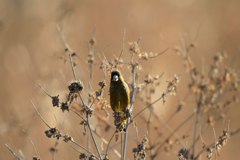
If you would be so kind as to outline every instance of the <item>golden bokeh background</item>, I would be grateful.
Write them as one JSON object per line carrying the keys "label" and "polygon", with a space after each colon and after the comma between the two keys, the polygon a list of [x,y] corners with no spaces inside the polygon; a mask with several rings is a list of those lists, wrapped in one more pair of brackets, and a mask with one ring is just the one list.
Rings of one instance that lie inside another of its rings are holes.
{"label": "golden bokeh background", "polygon": [[[64,63],[59,57],[63,56],[68,60],[68,55],[64,52],[65,48],[55,25],[58,24],[65,39],[78,56],[76,70],[77,77],[83,82],[86,90],[88,85],[88,75],[87,56],[89,49],[88,42],[92,35],[95,26],[96,29],[95,63],[93,69],[93,88],[97,90],[97,83],[103,79],[103,72],[98,69],[100,62],[96,53],[102,57],[103,50],[108,59],[112,60],[121,53],[123,32],[126,27],[125,44],[125,49],[122,59],[127,62],[131,56],[128,54],[129,42],[137,41],[141,36],[140,45],[141,51],[159,53],[168,47],[181,46],[181,38],[185,39],[186,43],[195,43],[196,47],[189,53],[194,63],[199,69],[204,68],[206,72],[210,66],[213,56],[218,52],[225,50],[228,54],[227,65],[239,50],[240,40],[240,0],[148,0],[115,1],[107,0],[61,0],[57,1],[29,0],[0,0],[0,76],[1,80],[0,87],[0,99],[1,103],[0,114],[0,151],[1,159],[15,159],[3,144],[8,144],[14,152],[18,154],[20,149],[28,160],[35,154],[30,142],[21,130],[20,123],[33,141],[39,154],[42,159],[51,159],[50,147],[54,145],[55,140],[47,138],[43,133],[47,128],[42,122],[31,105],[30,100],[34,103],[45,120],[52,126],[58,126],[61,122],[63,114],[59,109],[51,107],[51,99],[37,86],[38,82],[52,95],[66,96],[68,83],[74,80],[69,62]],[[175,74],[181,74],[181,79],[176,97],[168,96],[166,104],[156,108],[156,110],[163,119],[167,119],[176,108],[178,101],[184,98],[189,78],[183,66],[183,58],[170,49],[166,53],[155,59],[143,63],[143,67],[140,73],[143,77],[148,73],[154,75],[164,73],[161,87],[156,91],[155,99],[165,91],[165,81],[171,78]],[[79,126],[80,120],[71,113],[67,117],[63,128],[64,133],[70,133],[76,141],[85,143],[85,138],[82,133],[82,126]],[[225,119],[215,125],[217,138],[226,127],[228,118],[231,122],[229,127],[233,130],[240,127],[239,120],[240,109],[239,105],[233,107],[226,115]],[[240,134],[230,139],[227,145],[221,150],[219,159],[237,159],[239,155]],[[78,159],[78,153],[61,141],[56,159]],[[180,148],[176,147],[169,152],[162,152],[158,158],[167,159],[177,159],[177,154]],[[175,117],[168,125],[175,128],[177,123],[185,118],[184,114]],[[132,147],[136,145],[136,141],[129,141],[127,157],[133,160]],[[205,141],[212,143],[213,137],[212,128],[203,136]],[[240,56],[237,56],[233,65],[239,74],[240,64]],[[128,68],[124,66],[123,70],[125,79],[130,82]],[[187,108],[186,114],[193,112],[195,106],[193,102]],[[183,143],[191,145],[192,136]],[[186,128],[178,132],[180,135],[188,131]],[[198,143],[197,149],[201,150],[202,144]],[[109,141],[109,134],[102,133]],[[139,124],[139,130],[147,128]],[[129,134],[134,134],[134,127]],[[107,92],[107,88],[105,92],[107,99]],[[95,151],[93,145],[91,150]],[[145,133],[140,136],[140,140],[143,136]],[[97,121],[93,119],[93,123]]]}

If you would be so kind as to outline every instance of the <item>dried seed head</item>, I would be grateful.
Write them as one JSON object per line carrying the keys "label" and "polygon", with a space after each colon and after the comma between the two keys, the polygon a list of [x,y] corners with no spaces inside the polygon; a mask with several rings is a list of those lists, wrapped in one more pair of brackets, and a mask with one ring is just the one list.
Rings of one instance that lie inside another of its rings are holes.
{"label": "dried seed head", "polygon": [[34,160],[42,160],[38,157],[34,156],[33,159]]}
{"label": "dried seed head", "polygon": [[96,43],[97,42],[95,37],[91,38],[89,42],[91,45],[95,45]]}
{"label": "dried seed head", "polygon": [[73,141],[73,138],[67,134],[62,137],[64,138],[63,141],[67,143],[67,142],[72,141]]}
{"label": "dried seed head", "polygon": [[98,84],[101,88],[101,89],[105,87],[106,85],[107,84],[103,81],[99,82]]}
{"label": "dried seed head", "polygon": [[179,158],[183,158],[180,160],[187,160],[191,158],[190,151],[189,150],[185,148],[181,148],[178,153],[179,160],[181,159]]}
{"label": "dried seed head", "polygon": [[66,109],[69,113],[69,105],[68,101],[66,102],[62,102],[61,105],[61,109],[63,113]]}
{"label": "dried seed head", "polygon": [[141,53],[140,52],[140,49],[137,43],[138,42],[131,42],[130,44],[129,42],[130,48],[129,49],[132,53],[137,54]]}
{"label": "dried seed head", "polygon": [[82,153],[79,155],[79,159],[82,160],[86,160],[87,158],[87,157],[86,153]]}
{"label": "dried seed head", "polygon": [[58,131],[57,130],[55,126],[54,128],[50,128],[49,130],[44,131],[45,134],[48,138],[55,137],[55,135],[56,135]]}
{"label": "dried seed head", "polygon": [[52,98],[52,104],[54,108],[56,106],[59,107],[59,97],[58,99],[59,95],[55,96],[50,98]]}
{"label": "dried seed head", "polygon": [[77,93],[82,91],[83,90],[83,86],[80,81],[77,81],[75,82],[70,83],[69,87],[68,85],[68,88],[70,92],[70,93],[74,94],[72,93]]}

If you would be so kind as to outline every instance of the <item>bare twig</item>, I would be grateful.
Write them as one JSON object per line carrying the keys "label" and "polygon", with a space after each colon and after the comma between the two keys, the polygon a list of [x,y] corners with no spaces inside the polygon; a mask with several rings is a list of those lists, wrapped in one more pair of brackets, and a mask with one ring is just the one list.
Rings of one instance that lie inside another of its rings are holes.
{"label": "bare twig", "polygon": [[48,96],[52,98],[52,96],[44,90],[44,89],[39,83],[38,85]]}
{"label": "bare twig", "polygon": [[97,145],[95,139],[93,135],[92,130],[90,126],[89,116],[87,116],[87,122],[89,129],[90,132],[95,145],[97,151],[99,156],[100,160],[102,160],[101,155],[100,153]]}
{"label": "bare twig", "polygon": [[70,141],[83,149],[98,159],[100,159],[100,158],[96,156],[90,151],[84,147],[73,140]]}
{"label": "bare twig", "polygon": [[77,115],[81,118],[83,119],[81,120],[84,120],[85,122],[85,120],[80,114],[73,110],[73,109],[70,108],[68,109]]}
{"label": "bare twig", "polygon": [[51,128],[45,121],[40,114],[34,105],[32,101],[30,101],[32,105],[36,111],[39,116],[40,117],[47,127]]}
{"label": "bare twig", "polygon": [[20,125],[22,130],[26,135],[30,141],[33,147],[37,157],[39,157],[38,153],[37,152],[36,148],[32,140],[25,130],[23,128],[21,124]]}
{"label": "bare twig", "polygon": [[199,120],[200,113],[202,100],[202,91],[199,96],[198,104],[197,109],[196,115],[195,126],[193,138],[193,147],[192,154],[194,158],[195,150],[195,142],[197,131]]}
{"label": "bare twig", "polygon": [[106,157],[108,154],[109,146],[113,138],[116,133],[117,132],[114,132],[109,142],[108,143],[106,153]]}
{"label": "bare twig", "polygon": [[217,150],[216,146],[217,148],[216,136],[215,129],[213,127],[214,139],[214,144],[215,148],[214,146],[215,150],[215,160],[217,160]]}
{"label": "bare twig", "polygon": [[71,56],[72,58],[72,54],[70,53],[69,52],[69,56],[72,69],[75,81],[77,80],[74,68],[72,60]]}
{"label": "bare twig", "polygon": [[116,68],[118,64],[122,55],[124,51],[124,41],[126,32],[126,28],[125,27],[124,31],[122,45],[122,50],[116,63],[116,67],[115,65]]}
{"label": "bare twig", "polygon": [[10,146],[9,148],[7,144],[5,144],[5,145],[14,156],[19,160],[21,159],[10,149]]}

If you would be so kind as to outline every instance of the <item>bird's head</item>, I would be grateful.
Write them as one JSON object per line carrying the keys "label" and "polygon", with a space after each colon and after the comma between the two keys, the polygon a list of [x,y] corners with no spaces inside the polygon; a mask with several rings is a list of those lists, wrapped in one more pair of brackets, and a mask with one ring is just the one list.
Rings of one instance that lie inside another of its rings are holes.
{"label": "bird's head", "polygon": [[114,83],[122,83],[123,81],[121,74],[119,71],[112,71],[111,74],[111,82]]}

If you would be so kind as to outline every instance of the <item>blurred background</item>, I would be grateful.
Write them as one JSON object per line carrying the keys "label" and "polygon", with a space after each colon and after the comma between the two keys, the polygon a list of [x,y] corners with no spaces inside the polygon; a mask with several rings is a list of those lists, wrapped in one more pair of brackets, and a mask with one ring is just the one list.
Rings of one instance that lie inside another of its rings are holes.
{"label": "blurred background", "polygon": [[[27,0],[0,0],[0,76],[1,80],[0,87],[0,149],[1,159],[15,159],[3,144],[7,143],[18,156],[20,149],[28,160],[36,154],[29,140],[22,131],[21,125],[33,141],[40,157],[44,159],[51,159],[50,147],[54,145],[55,140],[46,137],[44,131],[48,129],[40,120],[30,102],[31,99],[45,120],[52,126],[60,125],[63,115],[61,110],[51,107],[51,99],[37,86],[38,82],[50,94],[54,96],[59,94],[60,98],[65,97],[68,91],[67,86],[74,79],[68,59],[68,55],[64,52],[65,48],[55,24],[59,24],[63,36],[71,47],[78,55],[76,70],[77,77],[83,82],[87,94],[88,77],[87,55],[89,51],[89,41],[93,34],[94,27],[96,27],[95,63],[93,69],[93,87],[96,91],[98,82],[103,79],[103,72],[99,69],[100,61],[96,53],[102,57],[103,50],[108,60],[112,60],[121,53],[124,28],[126,28],[125,43],[125,50],[122,57],[124,61],[129,61],[128,42],[137,41],[141,36],[140,45],[141,51],[159,53],[169,47],[168,51],[155,59],[144,62],[140,75],[144,77],[147,73],[154,75],[159,75],[163,72],[162,84],[156,92],[155,100],[165,91],[166,85],[165,81],[171,78],[176,74],[181,74],[181,79],[176,97],[168,96],[165,106],[160,101],[156,111],[163,119],[167,119],[176,109],[179,101],[184,98],[190,79],[185,70],[182,56],[176,54],[171,48],[175,46],[182,46],[181,39],[185,39],[186,43],[193,43],[197,45],[190,53],[193,63],[201,70],[202,66],[207,71],[211,64],[213,55],[224,50],[228,55],[228,64],[239,50],[240,40],[240,0],[148,0],[117,1],[105,0],[100,1],[88,0],[61,0],[57,1]],[[70,112],[66,117],[63,132],[72,135],[77,142],[85,144],[85,138],[82,133],[83,129],[79,126],[80,120]],[[230,131],[240,127],[239,120],[240,109],[237,105],[233,107],[226,115],[225,119],[215,124],[217,138],[227,127],[227,122],[230,118]],[[219,159],[237,159],[240,155],[239,151],[240,143],[240,135],[236,135],[230,139],[226,146],[221,150]],[[56,159],[77,159],[79,154],[61,140]],[[177,155],[180,148],[176,147],[169,152],[162,152],[158,157],[164,159],[177,159]],[[127,158],[133,159],[132,148],[136,145],[136,141],[128,142]],[[177,126],[177,122],[186,118],[184,114],[175,117],[169,124],[173,128]],[[212,128],[203,139],[209,144],[213,142]],[[237,56],[233,65],[239,74],[240,64],[240,56]],[[124,77],[127,81],[131,80],[127,66],[123,68]],[[196,106],[187,105],[185,114],[192,113]],[[102,134],[108,141],[111,134]],[[109,85],[105,91],[106,98],[108,101],[108,89]],[[179,131],[181,135],[188,130],[184,129]],[[140,142],[146,133],[139,135]],[[147,127],[139,125],[139,131]],[[200,142],[196,149],[200,150],[202,146]],[[66,63],[59,57],[66,57]],[[135,134],[133,126],[130,135]],[[186,142],[192,142],[192,136]],[[202,159],[207,155],[204,153]]]}

